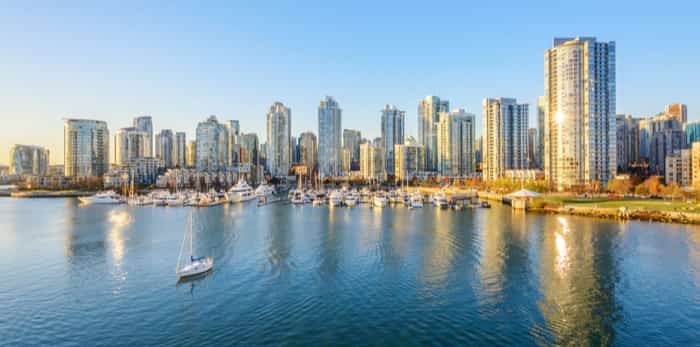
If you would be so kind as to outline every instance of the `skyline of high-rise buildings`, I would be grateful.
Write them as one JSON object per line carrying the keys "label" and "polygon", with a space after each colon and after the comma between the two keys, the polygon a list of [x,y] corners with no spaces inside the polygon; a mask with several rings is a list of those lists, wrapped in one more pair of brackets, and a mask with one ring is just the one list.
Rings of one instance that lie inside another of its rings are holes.
{"label": "skyline of high-rise buildings", "polygon": [[[593,37],[554,38],[552,47],[544,52],[544,95],[536,99],[536,127],[530,127],[530,105],[507,97],[485,98],[482,103],[481,126],[477,126],[477,117],[463,109],[449,110],[450,101],[430,94],[417,102],[417,143],[402,147],[410,136],[405,129],[406,112],[391,104],[385,104],[378,118],[380,136],[370,140],[362,139],[360,130],[342,128],[342,110],[334,97],[326,96],[318,103],[318,133],[306,131],[294,136],[291,130],[291,109],[278,101],[271,105],[266,117],[266,142],[251,138],[255,133],[243,134],[239,120],[218,121],[214,115],[197,125],[194,142],[187,143],[186,132],[162,129],[153,137],[153,121],[150,115],[133,118],[133,127],[120,128],[114,135],[114,156],[110,157],[109,131],[104,122],[93,127],[106,130],[107,138],[93,141],[107,149],[106,155],[91,151],[91,162],[107,163],[107,169],[83,169],[82,172],[108,172],[110,163],[125,167],[134,164],[133,159],[149,159],[149,149],[159,168],[191,167],[208,172],[224,171],[241,164],[263,165],[272,176],[287,176],[294,165],[302,164],[323,178],[355,174],[390,177],[407,174],[414,166],[424,174],[458,177],[474,176],[478,171],[485,181],[515,175],[512,171],[541,169],[553,188],[562,189],[595,182],[606,183],[620,171],[625,171],[641,162],[649,163],[648,172],[664,174],[667,158],[673,159],[691,144],[687,141],[696,136],[695,125],[687,122],[687,106],[683,104],[667,104],[662,112],[653,117],[643,118],[616,114],[615,42],[599,42]],[[71,156],[86,153],[66,147]],[[407,165],[416,158],[420,158],[421,165]],[[83,126],[88,127],[95,120],[84,120]],[[381,168],[372,163],[381,157]],[[361,144],[366,144],[363,162]],[[402,150],[402,158],[397,158],[396,150]]]}

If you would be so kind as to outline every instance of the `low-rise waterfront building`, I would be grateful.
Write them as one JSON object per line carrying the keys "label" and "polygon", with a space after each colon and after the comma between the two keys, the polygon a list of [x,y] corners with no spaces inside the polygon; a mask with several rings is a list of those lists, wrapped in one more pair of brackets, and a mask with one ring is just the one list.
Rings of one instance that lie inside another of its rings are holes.
{"label": "low-rise waterfront building", "polygon": [[541,180],[545,179],[544,172],[543,170],[535,169],[522,169],[518,170],[504,170],[504,177],[508,179],[515,180],[523,180],[528,181],[537,180]]}
{"label": "low-rise waterfront building", "polygon": [[10,160],[9,175],[46,175],[48,171],[50,156],[49,150],[43,147],[30,145],[12,145],[10,152]]}

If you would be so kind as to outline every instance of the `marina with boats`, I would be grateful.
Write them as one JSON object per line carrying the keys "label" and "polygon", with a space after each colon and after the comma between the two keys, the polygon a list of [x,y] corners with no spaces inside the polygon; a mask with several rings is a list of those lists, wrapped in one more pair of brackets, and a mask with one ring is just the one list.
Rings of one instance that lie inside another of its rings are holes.
{"label": "marina with boats", "polygon": [[346,186],[328,189],[299,186],[293,189],[283,185],[277,186],[263,183],[254,188],[243,178],[225,192],[213,189],[203,192],[191,190],[178,190],[172,191],[160,189],[141,194],[136,193],[133,189],[126,189],[124,196],[112,191],[104,191],[78,198],[81,204],[87,205],[98,204],[125,204],[136,206],[182,207],[186,206],[203,207],[211,207],[223,204],[233,204],[257,201],[259,207],[271,203],[286,203],[296,206],[310,205],[316,207],[324,206],[353,208],[359,206],[365,206],[374,208],[401,207],[412,209],[427,207],[460,210],[465,208],[488,207],[487,203],[478,200],[476,191],[464,193],[450,192],[447,187],[427,193],[418,188],[374,189],[370,187],[357,188]]}

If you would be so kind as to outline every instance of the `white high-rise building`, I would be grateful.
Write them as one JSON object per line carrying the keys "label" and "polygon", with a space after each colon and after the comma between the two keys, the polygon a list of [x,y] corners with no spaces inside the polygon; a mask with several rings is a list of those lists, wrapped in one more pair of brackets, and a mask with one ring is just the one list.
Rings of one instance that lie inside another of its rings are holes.
{"label": "white high-rise building", "polygon": [[403,144],[399,144],[395,145],[394,156],[395,154],[395,169],[394,174],[397,180],[408,180],[424,171],[424,150],[423,146],[417,144],[415,140],[411,141],[407,141]]}
{"label": "white high-rise building", "polygon": [[106,122],[97,120],[81,119],[64,119],[64,171],[66,176],[74,177],[101,176],[108,172],[109,166],[109,131]]}
{"label": "white high-rise building", "polygon": [[528,168],[527,157],[528,104],[518,104],[515,98],[487,98],[482,101],[483,112],[482,131],[483,140],[482,167],[483,180],[493,180],[504,176],[506,170],[522,170]]}
{"label": "white high-rise building", "polygon": [[153,157],[153,131],[152,116],[143,116],[135,118],[133,122],[133,126],[135,129],[144,133],[144,144],[143,157]]}
{"label": "white high-rise building", "polygon": [[404,143],[404,135],[405,111],[399,110],[396,106],[387,104],[381,111],[381,124],[382,152],[385,163],[385,172],[394,175],[395,171],[395,145],[399,145]]}
{"label": "white high-rise building", "polygon": [[196,167],[198,171],[212,172],[216,172],[225,170],[229,162],[229,150],[228,145],[229,141],[227,129],[225,125],[218,122],[216,116],[210,116],[207,120],[198,124],[196,131]]}
{"label": "white high-rise building", "polygon": [[268,171],[274,176],[287,176],[290,170],[292,161],[291,124],[291,109],[286,107],[280,102],[274,102],[271,106],[267,114],[267,163]]}
{"label": "white high-rise building", "polygon": [[10,161],[9,173],[12,175],[34,175],[43,176],[48,174],[49,170],[49,163],[50,155],[49,150],[43,147],[30,145],[12,145],[10,152]]}
{"label": "white high-rise building", "polygon": [[147,145],[147,133],[141,131],[134,127],[128,127],[126,128],[122,128],[116,131],[115,137],[115,164],[122,166],[129,165],[132,159],[142,158],[146,156],[145,153]]}
{"label": "white high-rise building", "polygon": [[437,125],[439,122],[439,116],[440,112],[449,112],[449,101],[443,100],[436,96],[428,96],[419,102],[418,111],[418,140],[419,144],[424,146],[425,154],[425,167],[426,171],[437,171],[438,167],[437,132]]}
{"label": "white high-rise building", "polygon": [[367,142],[360,145],[360,173],[362,178],[370,180],[384,180],[386,177],[386,173],[384,169],[385,165],[385,162],[383,158],[383,152],[382,148],[371,143]]}
{"label": "white high-rise building", "polygon": [[320,102],[318,109],[318,166],[320,177],[331,176],[338,176],[342,175],[342,139],[341,135],[342,129],[342,111],[339,107],[337,102],[331,97],[328,96]]}
{"label": "white high-rise building", "polygon": [[576,38],[554,38],[553,47],[545,52],[545,98],[546,104],[544,138],[545,153],[544,164],[546,178],[554,188],[561,190],[576,185],[589,184],[595,181],[605,184],[616,175],[616,99],[615,42],[598,42],[595,38],[578,37]]}
{"label": "white high-rise building", "polygon": [[475,171],[474,143],[475,139],[475,115],[466,112],[462,109],[457,109],[450,112],[441,112],[438,127],[437,141],[438,143],[438,170],[441,175],[454,177],[472,175]]}

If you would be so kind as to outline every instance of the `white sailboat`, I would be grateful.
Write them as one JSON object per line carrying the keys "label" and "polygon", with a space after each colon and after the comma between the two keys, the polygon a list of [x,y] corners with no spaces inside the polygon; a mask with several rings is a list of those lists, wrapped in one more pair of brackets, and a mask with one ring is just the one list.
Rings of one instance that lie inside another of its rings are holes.
{"label": "white sailboat", "polygon": [[179,279],[181,279],[205,273],[211,270],[213,266],[213,259],[210,257],[194,257],[193,250],[193,215],[190,213],[189,224],[189,246],[190,250],[189,255],[189,262],[186,262],[181,266],[182,255],[188,232],[187,228],[184,234],[176,267],[176,273]]}

